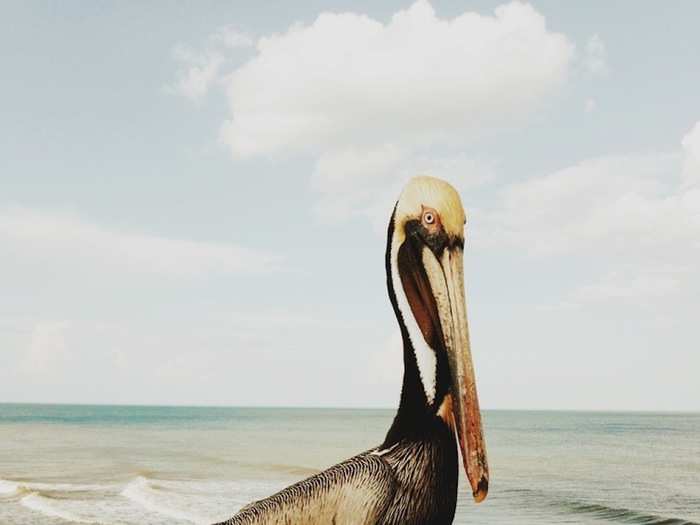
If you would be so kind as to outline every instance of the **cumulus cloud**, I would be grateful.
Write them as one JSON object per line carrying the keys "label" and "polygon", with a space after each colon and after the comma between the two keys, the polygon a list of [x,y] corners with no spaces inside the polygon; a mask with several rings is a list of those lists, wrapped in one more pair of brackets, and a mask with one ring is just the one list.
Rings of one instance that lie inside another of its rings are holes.
{"label": "cumulus cloud", "polygon": [[681,141],[682,149],[676,152],[604,157],[584,161],[551,174],[509,185],[502,190],[499,205],[479,216],[480,227],[474,229],[475,241],[485,248],[516,249],[522,254],[534,257],[573,256],[580,261],[605,262],[610,270],[606,275],[573,291],[566,304],[613,299],[650,298],[700,288],[693,262],[700,260],[700,189],[694,181],[698,181],[698,124]]}
{"label": "cumulus cloud", "polygon": [[[405,178],[423,172],[464,182],[467,187],[485,178],[485,163],[458,152],[466,141],[500,124],[511,124],[531,112],[565,81],[575,46],[563,35],[549,31],[543,16],[528,4],[516,2],[498,7],[490,17],[469,11],[450,19],[440,18],[428,1],[421,0],[395,14],[385,23],[355,13],[322,13],[311,25],[293,25],[288,31],[258,39],[256,54],[227,77],[226,90],[230,103],[230,117],[222,127],[221,138],[235,157],[310,152],[317,157],[310,184],[319,196],[316,212],[321,221],[338,221],[354,216],[369,217],[376,225],[379,208],[383,225],[385,212]],[[444,153],[427,155],[423,153],[435,145]]]}
{"label": "cumulus cloud", "polygon": [[310,25],[294,25],[287,32],[262,38],[258,42],[256,55],[229,75],[227,88],[232,114],[222,129],[222,138],[236,157],[292,151],[303,151],[400,140],[415,144],[438,140],[449,141],[456,131],[477,131],[484,126],[526,112],[564,81],[574,48],[565,36],[548,31],[544,17],[528,4],[516,2],[498,7],[492,17],[467,12],[452,19],[440,19],[428,2],[420,0],[407,9],[398,12],[385,24],[364,15],[323,13]]}
{"label": "cumulus cloud", "polygon": [[221,67],[224,62],[223,56],[217,53],[207,54],[199,56],[184,48],[179,48],[176,52],[176,57],[187,65],[178,73],[178,79],[171,90],[184,96],[194,101],[197,101],[207,94],[213,83],[217,80]]}
{"label": "cumulus cloud", "polygon": [[228,49],[232,49],[247,48],[253,46],[254,42],[253,38],[249,35],[230,25],[227,25],[220,28],[211,35],[209,39],[209,46],[219,46]]}
{"label": "cumulus cloud", "polygon": [[249,272],[270,271],[278,267],[279,259],[235,244],[206,242],[168,238],[152,235],[111,230],[69,214],[52,214],[25,208],[11,207],[0,209],[0,243],[13,246],[16,253],[22,252],[42,255],[55,260],[70,258],[79,260],[81,264],[90,263],[135,271],[180,276],[195,275],[210,272]]}
{"label": "cumulus cloud", "polygon": [[500,205],[483,217],[488,231],[481,240],[487,243],[504,243],[520,247],[532,255],[542,255],[583,252],[603,248],[610,250],[644,250],[685,241],[694,242],[700,232],[700,203],[695,192],[682,189],[679,173],[680,157],[676,152],[606,157],[588,160],[548,175],[533,178],[524,182],[510,185],[502,190]]}
{"label": "cumulus cloud", "polygon": [[[501,396],[504,377],[516,391],[526,392],[527,403],[511,395],[507,406],[552,406],[551,391],[561,393],[553,405],[591,409],[595,407],[648,409],[693,408],[699,391],[690,371],[698,368],[694,328],[700,285],[697,268],[700,257],[700,197],[696,185],[686,183],[696,172],[693,128],[681,141],[681,147],[668,152],[610,156],[582,161],[553,173],[538,176],[504,187],[492,208],[476,210],[471,219],[474,250],[487,263],[493,260],[510,267],[515,278],[500,275],[507,287],[508,300],[498,302],[493,314],[474,321],[473,347],[481,349],[476,355],[479,373],[481,398],[494,400]],[[666,400],[649,394],[649,385],[664,385]],[[543,390],[533,389],[533,384],[547,384]],[[488,300],[479,307],[488,308]]]}
{"label": "cumulus cloud", "polygon": [[167,87],[169,91],[183,96],[195,102],[201,100],[220,79],[222,68],[227,61],[226,52],[236,49],[249,47],[253,45],[251,37],[230,26],[226,26],[219,29],[208,38],[203,50],[198,51],[189,46],[181,44],[176,46],[173,51],[174,58],[180,65],[176,80],[173,85]]}

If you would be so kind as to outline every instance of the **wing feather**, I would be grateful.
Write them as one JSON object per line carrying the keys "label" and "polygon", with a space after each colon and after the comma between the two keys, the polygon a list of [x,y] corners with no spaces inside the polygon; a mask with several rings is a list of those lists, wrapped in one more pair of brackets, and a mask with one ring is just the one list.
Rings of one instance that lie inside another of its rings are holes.
{"label": "wing feather", "polygon": [[398,483],[389,464],[378,455],[363,453],[288,487],[269,497],[252,503],[246,506],[230,519],[217,525],[284,525],[302,523],[310,525],[317,524],[355,525],[374,524],[380,521],[392,499]]}

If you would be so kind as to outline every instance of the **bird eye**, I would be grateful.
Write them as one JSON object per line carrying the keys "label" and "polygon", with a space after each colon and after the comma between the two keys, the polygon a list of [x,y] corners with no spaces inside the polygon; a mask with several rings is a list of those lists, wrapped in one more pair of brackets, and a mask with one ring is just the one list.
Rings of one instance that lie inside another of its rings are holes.
{"label": "bird eye", "polygon": [[431,225],[435,222],[435,218],[433,213],[429,211],[426,211],[423,216],[423,220],[425,224]]}

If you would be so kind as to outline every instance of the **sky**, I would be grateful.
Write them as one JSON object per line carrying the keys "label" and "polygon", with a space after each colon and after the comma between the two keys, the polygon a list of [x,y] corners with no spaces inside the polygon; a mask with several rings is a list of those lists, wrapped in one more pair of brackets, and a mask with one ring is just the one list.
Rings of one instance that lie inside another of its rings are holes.
{"label": "sky", "polygon": [[20,2],[3,4],[0,33],[0,402],[396,407],[402,374],[401,341],[386,292],[384,262],[386,224],[401,187],[412,175],[429,174],[447,179],[459,190],[468,214],[465,272],[472,347],[483,409],[700,410],[698,327],[700,239],[700,3],[513,1],[407,1],[146,3]]}

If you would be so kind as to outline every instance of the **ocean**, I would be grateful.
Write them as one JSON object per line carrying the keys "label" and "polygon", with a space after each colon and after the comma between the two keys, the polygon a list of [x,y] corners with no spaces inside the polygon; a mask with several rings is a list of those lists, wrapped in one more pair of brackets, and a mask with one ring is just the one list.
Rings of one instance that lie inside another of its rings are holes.
{"label": "ocean", "polygon": [[[381,442],[394,414],[389,410],[28,405],[0,404],[0,524],[204,524],[230,517],[242,506]],[[484,425],[491,472],[490,494],[485,502],[475,506],[462,478],[455,524],[594,524],[599,523],[676,524],[700,524],[700,414],[484,411]]]}

